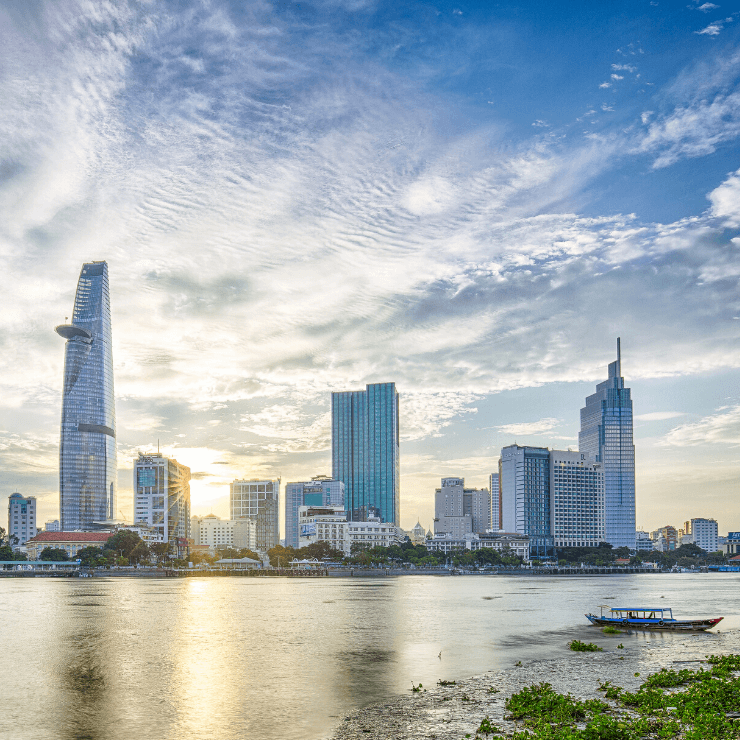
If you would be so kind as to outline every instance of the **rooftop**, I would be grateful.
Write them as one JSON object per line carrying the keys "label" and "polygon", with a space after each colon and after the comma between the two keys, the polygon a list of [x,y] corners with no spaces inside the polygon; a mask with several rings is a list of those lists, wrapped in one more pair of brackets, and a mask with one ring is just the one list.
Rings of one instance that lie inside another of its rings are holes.
{"label": "rooftop", "polygon": [[40,532],[26,543],[45,542],[53,543],[76,542],[105,542],[114,534],[110,532],[81,532],[73,531],[71,532]]}

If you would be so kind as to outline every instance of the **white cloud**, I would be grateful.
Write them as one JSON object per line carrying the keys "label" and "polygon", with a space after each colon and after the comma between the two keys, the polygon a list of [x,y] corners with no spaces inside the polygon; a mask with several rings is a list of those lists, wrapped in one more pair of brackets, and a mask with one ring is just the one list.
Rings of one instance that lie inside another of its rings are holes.
{"label": "white cloud", "polygon": [[637,68],[635,65],[625,64],[611,64],[611,68],[616,71],[625,71],[633,73],[636,72]]}
{"label": "white cloud", "polygon": [[619,75],[615,73],[612,73],[611,75],[611,79],[614,80],[620,80],[624,79],[624,75]]}
{"label": "white cloud", "polygon": [[718,9],[720,6],[712,3],[706,2],[695,9],[706,13],[714,9]]}
{"label": "white cloud", "polygon": [[728,445],[733,447],[740,446],[740,405],[720,407],[714,414],[707,416],[696,422],[679,426],[669,432],[662,440],[663,445],[680,447],[706,445]]}
{"label": "white cloud", "polygon": [[526,422],[503,425],[496,427],[501,433],[516,436],[540,435],[551,431],[562,423],[560,420],[555,418],[544,418],[534,422]]}
{"label": "white cloud", "polygon": [[608,82],[604,82],[599,85],[599,88],[604,89],[609,88],[613,85],[612,84]]}
{"label": "white cloud", "polygon": [[716,36],[720,34],[723,29],[724,23],[721,21],[717,21],[710,24],[704,29],[694,32],[699,35],[703,35]]}
{"label": "white cloud", "polygon": [[723,183],[710,193],[708,197],[712,204],[712,215],[716,217],[724,220],[729,227],[740,226],[740,169],[738,171],[730,175]]}

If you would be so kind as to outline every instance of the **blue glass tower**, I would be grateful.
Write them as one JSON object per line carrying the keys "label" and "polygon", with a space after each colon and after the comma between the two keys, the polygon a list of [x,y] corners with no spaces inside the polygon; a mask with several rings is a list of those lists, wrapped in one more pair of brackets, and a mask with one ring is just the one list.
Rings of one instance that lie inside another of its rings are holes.
{"label": "blue glass tower", "polygon": [[617,359],[608,365],[608,380],[597,385],[595,394],[587,397],[585,407],[580,410],[581,428],[579,435],[579,450],[588,454],[592,460],[603,464],[605,495],[605,540],[615,547],[624,546],[635,549],[635,454],[633,440],[633,409],[630,389],[624,387],[624,379],[621,375],[621,342],[617,338]]}
{"label": "blue glass tower", "polygon": [[400,514],[399,397],[394,383],[367,384],[365,391],[332,392],[332,475],[335,480],[343,481],[345,488],[345,506],[352,521],[365,521],[370,516],[379,516],[382,521],[399,524]]}
{"label": "blue glass tower", "polygon": [[56,327],[56,332],[66,340],[60,450],[60,523],[62,531],[94,529],[94,524],[113,517],[115,512],[117,466],[110,308],[107,262],[93,262],[84,264],[79,278],[71,323]]}

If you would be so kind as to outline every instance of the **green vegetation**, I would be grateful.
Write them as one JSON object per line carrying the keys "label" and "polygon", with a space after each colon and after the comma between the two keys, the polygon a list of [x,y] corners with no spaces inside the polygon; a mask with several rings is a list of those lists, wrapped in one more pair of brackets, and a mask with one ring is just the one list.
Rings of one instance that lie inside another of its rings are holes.
{"label": "green vegetation", "polygon": [[[523,728],[504,736],[512,740],[705,740],[737,740],[740,736],[740,724],[733,719],[740,703],[740,655],[708,656],[709,670],[662,670],[648,677],[633,694],[606,680],[598,686],[605,699],[579,700],[568,694],[558,694],[548,682],[526,687],[511,696],[506,702],[507,719],[522,723]],[[486,717],[481,722],[475,735],[505,734]]]}
{"label": "green vegetation", "polygon": [[570,650],[580,652],[596,652],[604,649],[593,643],[585,643],[581,641],[577,640],[572,640],[568,645]]}
{"label": "green vegetation", "polygon": [[0,560],[7,561],[23,561],[27,560],[27,556],[23,553],[12,550],[12,545],[17,544],[18,540],[15,535],[7,535],[6,530],[0,526]]}
{"label": "green vegetation", "polygon": [[620,634],[620,630],[615,627],[611,625],[607,625],[607,626],[603,628],[602,632],[605,634]]}
{"label": "green vegetation", "polygon": [[656,551],[640,552],[635,556],[631,556],[628,547],[613,548],[609,543],[602,543],[597,547],[557,548],[556,555],[559,565],[564,566],[574,565],[601,566],[605,567],[612,566],[617,558],[630,558],[630,565],[639,565],[646,562],[654,562],[663,568],[671,568],[675,566],[689,568],[697,568],[704,565],[723,563],[727,557],[722,553],[707,553],[696,545],[692,544],[686,544],[673,551],[664,553]]}
{"label": "green vegetation", "polygon": [[69,559],[64,549],[47,547],[42,550],[38,558],[43,561],[48,561],[59,562],[68,561]]}
{"label": "green vegetation", "polygon": [[441,679],[437,682],[439,686],[447,687],[448,686],[454,686],[456,685],[456,681],[449,681]]}

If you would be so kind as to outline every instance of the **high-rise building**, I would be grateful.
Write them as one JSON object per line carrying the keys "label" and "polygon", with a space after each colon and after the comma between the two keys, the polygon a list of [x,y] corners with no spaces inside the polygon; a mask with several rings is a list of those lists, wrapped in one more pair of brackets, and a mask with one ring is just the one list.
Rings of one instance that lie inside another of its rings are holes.
{"label": "high-rise building", "polygon": [[435,515],[434,524],[435,534],[448,534],[454,538],[458,539],[471,532],[484,533],[491,527],[490,514],[491,510],[490,495],[488,489],[479,489],[465,488],[464,478],[442,478],[441,487],[435,490]]}
{"label": "high-rise building", "polygon": [[502,529],[508,532],[528,535],[530,539],[530,552],[532,556],[552,556],[554,543],[551,516],[550,467],[549,461],[550,453],[548,448],[528,447],[515,444],[502,448],[500,465],[501,475],[500,482],[502,517]]}
{"label": "high-rise building", "polygon": [[685,534],[680,544],[693,543],[707,552],[715,552],[719,550],[718,535],[718,524],[716,520],[703,518],[694,518],[685,522],[684,529]]}
{"label": "high-rise building", "polygon": [[324,507],[344,507],[345,491],[345,486],[343,482],[324,476],[317,476],[306,482],[293,482],[285,484],[285,543],[287,547],[299,548],[299,536],[298,511],[301,506]]}
{"label": "high-rise building", "polygon": [[624,386],[624,379],[621,374],[621,354],[620,339],[617,339],[617,359],[608,365],[608,379],[597,385],[595,394],[587,397],[585,407],[580,410],[581,426],[579,437],[579,449],[595,461],[602,463],[605,483],[605,540],[615,547],[626,546],[635,549],[635,454],[633,440],[633,408],[630,389]]}
{"label": "high-rise building", "polygon": [[595,547],[604,541],[604,477],[601,463],[594,463],[582,452],[551,450],[550,455],[550,484],[553,525],[552,530],[555,547]]}
{"label": "high-rise building", "polygon": [[502,530],[501,513],[500,478],[500,473],[492,473],[489,477],[489,487],[491,502],[491,530]]}
{"label": "high-rise building", "polygon": [[256,526],[256,541],[255,546],[258,551],[266,552],[276,546],[279,542],[279,498],[280,480],[253,480],[235,480],[230,486],[230,519],[235,520],[247,517],[255,520]]}
{"label": "high-rise building", "polygon": [[60,523],[63,531],[92,529],[95,522],[112,519],[115,514],[117,464],[111,332],[111,319],[107,262],[84,263],[78,282],[71,323],[57,326],[55,331],[66,340],[60,450]]}
{"label": "high-rise building", "polygon": [[190,468],[159,453],[145,454],[140,453],[134,464],[134,518],[136,523],[144,523],[157,532],[158,541],[169,543],[171,550],[181,556],[186,552],[188,545],[187,540],[190,536]]}
{"label": "high-rise building", "polygon": [[332,477],[345,483],[345,504],[351,521],[365,521],[372,516],[377,516],[384,522],[391,522],[398,525],[400,521],[399,399],[399,398],[394,383],[367,384],[365,391],[332,392]]}
{"label": "high-rise building", "polygon": [[8,526],[7,535],[13,549],[17,549],[37,534],[36,521],[36,497],[25,497],[16,492],[10,495],[8,503]]}

